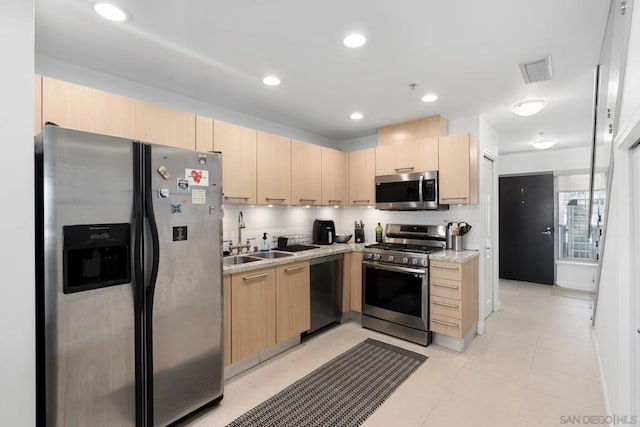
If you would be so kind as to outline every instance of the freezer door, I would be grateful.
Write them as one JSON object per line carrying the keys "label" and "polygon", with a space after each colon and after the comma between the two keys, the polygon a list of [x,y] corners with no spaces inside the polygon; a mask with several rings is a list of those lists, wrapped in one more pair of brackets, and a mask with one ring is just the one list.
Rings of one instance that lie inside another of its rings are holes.
{"label": "freezer door", "polygon": [[[222,262],[221,161],[219,153],[203,153],[149,144],[147,154],[150,158],[150,185],[146,192],[146,200],[152,207],[154,221],[150,221],[149,231],[157,230],[159,248],[155,286],[151,285],[147,295],[148,319],[147,325],[148,349],[147,363],[152,365],[153,376],[149,376],[148,387],[152,395],[150,412],[154,425],[166,425],[221,397],[223,389],[222,314],[223,307],[222,290]],[[146,270],[153,273],[153,260],[147,259]],[[153,239],[150,235],[146,240],[151,243]]]}
{"label": "freezer door", "polygon": [[38,383],[39,421],[46,419],[46,426],[135,426],[134,306],[131,261],[133,174],[132,145],[130,141],[46,126],[36,144],[37,164],[42,180],[37,202],[40,234],[38,288],[38,372],[43,374]]}

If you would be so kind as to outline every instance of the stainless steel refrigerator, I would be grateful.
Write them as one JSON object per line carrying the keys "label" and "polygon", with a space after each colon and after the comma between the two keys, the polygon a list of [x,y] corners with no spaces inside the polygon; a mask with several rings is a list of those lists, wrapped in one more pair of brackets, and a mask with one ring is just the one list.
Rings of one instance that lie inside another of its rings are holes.
{"label": "stainless steel refrigerator", "polygon": [[36,139],[36,177],[37,341],[38,425],[57,426],[137,426],[168,425],[220,401],[223,394],[223,331],[222,264],[221,157],[219,153],[193,151],[70,130],[47,125]]}

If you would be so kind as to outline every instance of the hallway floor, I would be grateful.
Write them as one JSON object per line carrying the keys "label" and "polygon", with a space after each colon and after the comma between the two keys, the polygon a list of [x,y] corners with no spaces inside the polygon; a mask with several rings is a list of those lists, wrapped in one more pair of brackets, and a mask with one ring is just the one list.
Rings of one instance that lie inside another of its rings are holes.
{"label": "hallway floor", "polygon": [[458,353],[433,345],[423,347],[372,331],[361,328],[357,322],[342,324],[307,340],[297,347],[227,381],[225,385],[225,397],[219,406],[192,422],[190,426],[207,427],[223,426],[290,384],[368,337],[377,339],[427,355],[429,359],[365,422],[364,426],[442,427],[455,426],[495,427],[502,426],[562,426],[563,417],[579,416],[582,424],[584,416],[603,415],[605,411],[598,368],[590,331],[591,301],[550,295],[551,286],[504,280],[500,281],[501,309],[486,320],[484,336],[477,336],[464,353]]}

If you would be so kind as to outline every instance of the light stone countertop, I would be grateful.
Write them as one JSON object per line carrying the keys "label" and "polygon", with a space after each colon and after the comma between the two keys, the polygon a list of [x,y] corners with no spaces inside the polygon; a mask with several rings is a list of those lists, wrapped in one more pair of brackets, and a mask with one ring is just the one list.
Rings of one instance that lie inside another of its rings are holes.
{"label": "light stone countertop", "polygon": [[[274,258],[234,265],[223,265],[223,275],[238,273],[287,264],[335,254],[354,252],[361,252],[364,247],[370,243],[336,243],[331,245],[315,245],[319,248],[295,252],[287,252],[293,256],[287,256],[280,258]],[[285,252],[273,248],[272,252]],[[245,255],[252,256],[252,253],[242,254]]]}
{"label": "light stone countertop", "polygon": [[[372,242],[365,243],[336,243],[332,245],[315,245],[319,248],[296,252],[288,252],[293,255],[280,258],[265,259],[258,261],[235,265],[223,265],[223,275],[246,272],[258,269],[288,264],[292,263],[335,254],[354,252],[362,252],[363,248]],[[430,260],[446,261],[462,263],[480,255],[477,250],[465,250],[461,251],[443,250],[429,255]],[[284,252],[274,249],[273,252]],[[244,255],[253,255],[250,253]]]}
{"label": "light stone countertop", "polygon": [[479,251],[475,250],[468,250],[456,251],[448,249],[429,254],[429,260],[454,262],[463,263],[475,257],[479,256]]}

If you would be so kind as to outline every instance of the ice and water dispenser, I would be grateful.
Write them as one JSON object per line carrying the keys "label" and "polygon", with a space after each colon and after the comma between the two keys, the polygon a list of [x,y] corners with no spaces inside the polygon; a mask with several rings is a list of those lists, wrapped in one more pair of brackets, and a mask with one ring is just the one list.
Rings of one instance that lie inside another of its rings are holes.
{"label": "ice and water dispenser", "polygon": [[64,241],[63,246],[63,261],[64,269],[63,292],[66,294],[122,284],[131,282],[131,252],[130,223],[118,223],[116,224],[81,225],[63,226]]}

